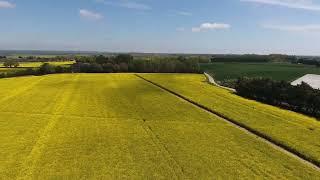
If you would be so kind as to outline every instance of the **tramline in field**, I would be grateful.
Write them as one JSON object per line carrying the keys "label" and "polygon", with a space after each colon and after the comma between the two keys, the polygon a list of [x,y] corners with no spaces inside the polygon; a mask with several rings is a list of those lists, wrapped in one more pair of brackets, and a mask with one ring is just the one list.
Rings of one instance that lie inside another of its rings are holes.
{"label": "tramline in field", "polygon": [[[263,177],[272,179],[291,178],[303,178],[312,179],[320,175],[320,170],[282,151],[252,135],[234,126],[220,118],[159,88],[132,74],[63,74],[34,77],[25,77],[0,80],[0,140],[0,179],[13,179],[17,178],[28,179],[60,178],[85,179],[127,178],[174,179],[198,178],[203,179],[214,178],[256,178]],[[182,88],[181,93],[190,92],[199,92],[200,88],[211,89],[202,80],[201,75],[142,75],[149,79],[169,83],[174,82]],[[306,141],[302,150],[312,157],[317,157]],[[312,125],[316,128],[318,122],[306,121],[307,125]],[[283,139],[291,143],[288,133],[288,139]],[[289,117],[301,116],[293,114]],[[271,112],[272,108],[264,110]]]}

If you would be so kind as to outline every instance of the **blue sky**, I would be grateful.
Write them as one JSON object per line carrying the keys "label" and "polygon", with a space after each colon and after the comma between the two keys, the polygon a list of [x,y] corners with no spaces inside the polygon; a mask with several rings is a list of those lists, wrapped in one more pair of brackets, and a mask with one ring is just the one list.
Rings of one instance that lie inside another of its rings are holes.
{"label": "blue sky", "polygon": [[26,49],[49,50],[78,50],[101,51],[134,52],[195,53],[258,53],[262,54],[275,53],[314,55],[320,55],[320,0],[178,0],[38,0],[0,0],[0,49]]}

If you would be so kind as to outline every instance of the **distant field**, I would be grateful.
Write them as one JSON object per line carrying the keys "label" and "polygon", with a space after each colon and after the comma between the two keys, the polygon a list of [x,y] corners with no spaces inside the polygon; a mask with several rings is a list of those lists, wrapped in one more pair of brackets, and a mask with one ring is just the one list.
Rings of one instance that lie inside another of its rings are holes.
{"label": "distant field", "polygon": [[56,55],[48,55],[50,54],[46,55],[31,54],[13,54],[6,56],[9,58],[14,58],[16,59],[20,57],[26,57],[30,56],[44,58],[52,58],[58,56]]}
{"label": "distant field", "polygon": [[[4,73],[15,72],[24,70],[28,68],[38,68],[44,63],[42,62],[21,62],[19,67],[17,68],[6,68],[3,66],[3,62],[0,62],[0,73]],[[63,62],[48,62],[49,64],[62,66],[69,66],[73,64],[75,62],[73,61],[67,61]]]}
{"label": "distant field", "polygon": [[[36,68],[41,66],[44,62],[20,62],[19,68]],[[46,62],[53,65],[67,66],[70,65],[74,63],[74,61],[65,61],[61,62]],[[4,64],[0,62],[0,68],[5,66],[2,65]]]}
{"label": "distant field", "polygon": [[[134,179],[258,179],[262,178],[271,179],[315,179],[320,176],[319,170],[315,169],[253,136],[231,125],[220,118],[201,109],[131,74],[65,74],[57,75],[0,79],[0,179]],[[170,86],[175,83],[185,91],[198,96],[204,87],[205,92],[201,99],[209,92],[227,96],[226,92],[220,92],[211,86],[205,84],[202,75],[183,75],[179,76],[169,75],[147,75],[148,78],[159,81],[166,80]],[[288,113],[292,121],[286,121],[287,127],[280,130],[276,128],[283,125],[281,119],[279,125],[271,122],[265,126],[272,125],[277,132],[290,139],[292,132],[290,126],[299,127],[295,135],[301,138],[310,138],[304,143],[296,145],[301,147],[312,140],[315,145],[319,145],[318,140],[312,138],[319,135],[318,123],[309,119],[298,121],[297,117],[306,117]],[[305,149],[319,154],[319,146],[313,149]],[[312,135],[306,128],[315,128]],[[267,108],[263,110],[272,112],[273,108]],[[210,97],[210,104],[217,102]],[[244,113],[240,109],[238,117]],[[188,80],[185,84],[179,80]],[[287,111],[281,111],[280,116]],[[227,97],[224,103],[229,102]],[[233,99],[233,95],[227,94]]]}
{"label": "distant field", "polygon": [[235,95],[228,91],[211,85],[207,83],[205,77],[202,75],[165,75],[161,74],[155,75],[154,74],[150,75],[145,74],[144,77],[194,101],[237,123],[253,130],[292,150],[301,154],[310,160],[320,164],[320,143],[319,139],[320,135],[320,122],[315,119],[296,113],[260,103],[255,101],[245,99],[236,95]]}
{"label": "distant field", "polygon": [[235,80],[240,77],[264,77],[271,78],[275,80],[282,80],[291,82],[300,77],[306,74],[320,74],[320,69],[314,66],[283,63],[214,63],[210,64],[205,64],[201,65],[201,68],[212,75],[213,75],[216,80],[221,81],[231,80]]}

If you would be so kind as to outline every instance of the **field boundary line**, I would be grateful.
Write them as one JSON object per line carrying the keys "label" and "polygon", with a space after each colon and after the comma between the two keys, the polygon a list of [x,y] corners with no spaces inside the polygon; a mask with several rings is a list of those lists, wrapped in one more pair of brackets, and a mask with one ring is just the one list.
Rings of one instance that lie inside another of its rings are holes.
{"label": "field boundary line", "polygon": [[[21,112],[5,111],[1,111],[0,109],[0,115],[2,114],[6,114],[23,115],[31,115],[48,116],[62,116],[70,118],[88,118],[103,119],[107,120],[108,119],[128,119],[128,117],[117,116],[107,117],[91,116],[71,115],[67,115],[59,113],[31,113]],[[131,118],[129,119],[136,120],[141,120],[141,118]],[[129,120],[128,122],[130,122]]]}
{"label": "field boundary line", "polygon": [[[33,174],[36,167],[36,163],[37,163],[45,147],[47,142],[50,138],[51,136],[51,132],[55,127],[63,115],[58,115],[59,111],[60,113],[65,105],[65,104],[71,97],[73,91],[74,91],[75,87],[74,87],[76,83],[71,83],[72,91],[67,91],[66,92],[64,88],[61,88],[58,96],[56,97],[61,101],[56,103],[55,107],[53,109],[53,114],[48,121],[48,123],[40,134],[38,139],[34,145],[28,156],[26,157],[25,162],[24,162],[19,175],[18,175],[17,179],[33,179]],[[78,79],[78,76],[77,76],[72,80],[75,81]]]}
{"label": "field boundary line", "polygon": [[245,132],[250,134],[254,136],[267,143],[273,147],[297,159],[313,168],[318,169],[316,170],[320,171],[320,162],[312,159],[292,148],[283,144],[264,134],[244,124],[227,117],[224,115],[205,106],[190,99],[165,87],[159,84],[145,78],[137,74],[135,74],[137,77],[173,95],[185,101],[186,101],[203,110],[219,117],[223,120],[244,131]]}

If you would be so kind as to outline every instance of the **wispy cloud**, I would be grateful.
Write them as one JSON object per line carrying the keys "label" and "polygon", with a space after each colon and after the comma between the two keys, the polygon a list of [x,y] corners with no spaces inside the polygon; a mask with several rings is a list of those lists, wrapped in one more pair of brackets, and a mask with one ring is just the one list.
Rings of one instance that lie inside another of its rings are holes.
{"label": "wispy cloud", "polygon": [[211,30],[217,30],[230,29],[231,27],[231,25],[223,23],[204,23],[202,24],[198,27],[196,27],[192,28],[192,32],[201,32]]}
{"label": "wispy cloud", "polygon": [[312,11],[320,11],[320,4],[316,4],[313,0],[239,0],[243,2],[248,2],[261,4],[265,4],[270,5],[288,7],[286,8],[300,9]]}
{"label": "wispy cloud", "polygon": [[184,27],[180,27],[176,29],[177,31],[182,32],[186,30]]}
{"label": "wispy cloud", "polygon": [[84,9],[80,9],[79,11],[79,15],[84,18],[92,20],[98,20],[103,18],[103,16],[101,14],[91,11]]}
{"label": "wispy cloud", "polygon": [[268,24],[270,25],[262,25],[263,28],[268,29],[283,31],[300,32],[320,32],[320,24],[303,25],[272,25]]}
{"label": "wispy cloud", "polygon": [[145,4],[135,2],[131,2],[128,1],[124,2],[123,2],[119,4],[120,6],[131,9],[144,10],[149,10],[153,9],[149,6]]}
{"label": "wispy cloud", "polygon": [[131,9],[140,10],[151,10],[152,8],[152,7],[148,5],[143,3],[139,3],[134,1],[128,0],[113,1],[109,0],[96,0],[96,2],[106,4],[104,5],[108,5],[120,7]]}
{"label": "wispy cloud", "polygon": [[189,12],[185,11],[176,11],[175,10],[176,14],[183,16],[192,16],[193,14]]}
{"label": "wispy cloud", "polygon": [[16,6],[16,5],[10,2],[6,1],[2,1],[0,0],[0,9],[3,8],[15,8]]}

